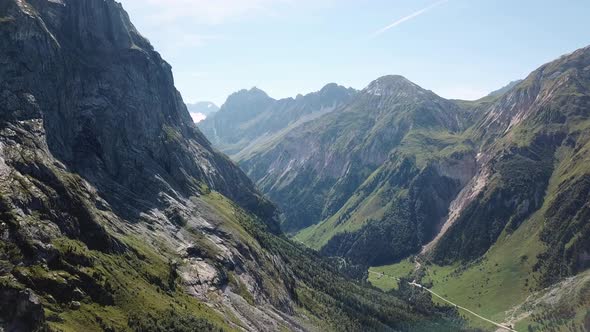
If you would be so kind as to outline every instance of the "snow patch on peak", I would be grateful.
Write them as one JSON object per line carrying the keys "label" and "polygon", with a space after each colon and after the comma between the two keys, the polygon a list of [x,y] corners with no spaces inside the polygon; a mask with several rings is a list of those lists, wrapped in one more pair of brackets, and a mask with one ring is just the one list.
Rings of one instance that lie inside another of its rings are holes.
{"label": "snow patch on peak", "polygon": [[192,118],[195,123],[198,123],[206,119],[208,117],[205,114],[201,113],[190,113],[190,114]]}

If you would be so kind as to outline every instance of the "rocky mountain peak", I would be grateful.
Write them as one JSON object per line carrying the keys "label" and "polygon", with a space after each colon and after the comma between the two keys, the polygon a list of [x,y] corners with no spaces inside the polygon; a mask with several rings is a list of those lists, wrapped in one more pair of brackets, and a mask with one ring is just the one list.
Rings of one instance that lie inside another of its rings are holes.
{"label": "rocky mountain peak", "polygon": [[200,113],[204,115],[208,115],[218,111],[220,109],[219,108],[215,103],[207,101],[198,101],[200,102],[191,103],[187,103],[186,105],[190,113]]}
{"label": "rocky mountain peak", "polygon": [[257,87],[253,87],[249,89],[245,89],[241,90],[234,94],[234,95],[239,96],[258,97],[263,98],[270,98],[266,92],[261,89]]}
{"label": "rocky mountain peak", "polygon": [[[12,0],[25,15],[41,20],[40,23],[49,31],[55,41],[65,42],[68,46],[75,47],[81,50],[90,50],[102,53],[123,49],[136,48],[153,50],[148,41],[140,35],[131,22],[127,14],[123,9],[121,4],[114,1],[104,0],[77,1],[61,0],[57,1],[37,0]],[[67,36],[67,43],[62,39]]]}
{"label": "rocky mountain peak", "polygon": [[427,91],[400,75],[388,75],[377,79],[369,84],[363,91],[363,93],[378,96],[410,95],[421,94],[425,94]]}
{"label": "rocky mountain peak", "polygon": [[260,107],[275,100],[267,95],[268,94],[262,90],[256,87],[249,89],[244,89],[234,93],[229,96],[226,101],[221,107],[220,111],[225,112],[228,110],[238,110],[244,107],[252,106],[253,107]]}
{"label": "rocky mountain peak", "polygon": [[336,92],[350,90],[336,83],[329,83],[322,87],[319,91],[320,94],[327,94]]}
{"label": "rocky mountain peak", "polygon": [[356,90],[352,88],[347,88],[343,86],[339,85],[335,83],[329,83],[322,88],[318,93],[321,99],[325,99],[336,100],[340,100],[348,98],[355,94]]}
{"label": "rocky mountain peak", "polygon": [[337,89],[343,86],[341,86],[338,84],[333,82],[326,84],[321,90],[320,88],[320,92],[323,91],[327,91]]}

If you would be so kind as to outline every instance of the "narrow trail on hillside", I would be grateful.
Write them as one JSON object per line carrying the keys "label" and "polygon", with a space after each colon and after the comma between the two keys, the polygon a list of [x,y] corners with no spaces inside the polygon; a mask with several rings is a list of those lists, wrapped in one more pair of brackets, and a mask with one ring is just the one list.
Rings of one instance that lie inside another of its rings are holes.
{"label": "narrow trail on hillside", "polygon": [[[463,310],[480,319],[481,319],[498,327],[504,329],[508,331],[517,332],[516,330],[511,327],[502,324],[491,320],[484,317],[466,308],[454,303],[431,290],[424,286],[419,284],[414,281],[410,282],[407,282],[410,286],[424,290],[428,292],[442,300],[447,303],[455,307]],[[382,273],[369,270],[368,272],[382,277],[386,277],[401,282],[403,281],[399,278]]]}

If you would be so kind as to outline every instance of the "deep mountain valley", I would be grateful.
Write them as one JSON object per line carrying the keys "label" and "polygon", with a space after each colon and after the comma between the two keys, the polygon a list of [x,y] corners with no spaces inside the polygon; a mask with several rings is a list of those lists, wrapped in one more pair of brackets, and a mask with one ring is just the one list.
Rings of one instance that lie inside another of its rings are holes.
{"label": "deep mountain valley", "polygon": [[545,64],[479,100],[448,100],[400,75],[381,76],[360,90],[331,83],[315,92],[277,100],[257,87],[236,91],[219,108],[210,102],[185,105],[171,66],[134,25],[122,4],[114,0],[0,0],[0,331],[169,331],[590,331],[590,47],[581,48]]}
{"label": "deep mountain valley", "polygon": [[[323,115],[316,107],[317,116],[312,122],[297,123],[298,119],[279,129],[281,135],[255,134],[247,128],[262,128],[265,122],[252,111],[243,119],[235,118],[231,126],[246,131],[244,136],[265,137],[264,143],[235,151],[220,143],[214,145],[232,156],[269,199],[277,203],[282,213],[281,228],[295,239],[329,257],[340,257],[353,264],[372,266],[371,271],[395,273],[395,277],[408,276],[480,308],[497,320],[520,324],[520,329],[545,330],[548,324],[586,326],[590,323],[587,270],[590,265],[590,224],[586,211],[589,200],[587,186],[590,103],[590,48],[585,47],[540,67],[525,79],[517,81],[477,101],[446,100],[400,76],[381,77]],[[548,309],[539,304],[526,311],[521,308],[550,289],[557,293],[570,293],[576,300],[570,303],[555,299],[571,318],[548,322]],[[261,110],[244,98],[238,108],[228,103],[208,123],[222,125],[215,117],[245,109]],[[369,275],[369,280],[384,289],[396,289],[399,285],[385,283],[380,276]],[[559,288],[565,280],[579,280],[574,289]],[[506,312],[524,311],[519,319],[506,317]],[[477,296],[467,295],[464,289],[478,286]],[[219,136],[213,142],[227,142],[227,137]],[[273,110],[279,117],[283,110]],[[436,278],[432,273],[445,274]]]}
{"label": "deep mountain valley", "polygon": [[135,28],[120,4],[112,0],[0,0],[0,331],[318,331],[359,330],[456,331],[466,327],[454,308],[434,304],[428,296],[400,291],[386,293],[343,274],[335,264],[285,237],[280,229],[275,206],[261,195],[250,180],[229,158],[215,151],[193,122],[174,83],[170,66]]}

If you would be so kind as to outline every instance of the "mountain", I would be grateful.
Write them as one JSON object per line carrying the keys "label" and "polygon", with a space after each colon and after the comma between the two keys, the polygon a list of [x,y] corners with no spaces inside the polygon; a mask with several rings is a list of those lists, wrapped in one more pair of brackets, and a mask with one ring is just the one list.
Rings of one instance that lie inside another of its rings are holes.
{"label": "mountain", "polygon": [[[452,208],[458,210],[445,221],[447,231],[440,234],[440,241],[435,247],[434,257],[438,260],[471,259],[483,255],[503,232],[511,234],[530,218],[538,218],[541,240],[549,249],[541,254],[536,267],[544,284],[550,284],[563,278],[590,268],[590,243],[588,239],[590,227],[584,215],[587,208],[585,204],[586,178],[590,170],[586,167],[588,138],[588,103],[590,99],[590,77],[588,70],[590,63],[590,48],[584,48],[541,67],[503,96],[486,111],[484,117],[472,128],[471,137],[479,143],[478,171],[456,200]],[[458,239],[468,233],[470,238]]]}
{"label": "mountain", "polygon": [[[436,177],[438,173],[451,172],[441,159],[459,163],[466,163],[460,150],[445,150],[446,146],[452,145],[461,139],[458,134],[469,125],[462,120],[464,111],[453,103],[417,86],[401,76],[386,76],[375,81],[356,95],[350,103],[339,110],[317,119],[310,124],[292,130],[273,146],[261,153],[240,161],[240,165],[268,196],[279,205],[286,216],[282,228],[290,232],[296,232],[324,221],[323,226],[313,227],[314,231],[306,230],[298,239],[319,249],[324,246],[331,237],[340,231],[358,229],[375,221],[384,220],[399,204],[390,204],[394,192],[402,188],[406,190],[420,174]],[[452,199],[447,197],[460,188],[452,188],[454,183],[444,183],[445,189],[451,193],[440,193],[442,201]],[[366,252],[369,257],[358,258],[380,261],[386,258],[378,254]],[[423,238],[434,232],[431,225],[424,225]],[[461,182],[460,173],[447,182]],[[428,160],[440,153],[436,165]],[[366,237],[377,246],[382,243],[374,238]],[[396,254],[390,251],[386,259],[392,259]],[[422,144],[425,138],[431,138],[427,144]]]}
{"label": "mountain", "polygon": [[[519,329],[542,331],[555,326],[584,326],[590,322],[588,295],[590,256],[590,224],[588,220],[590,112],[590,47],[585,47],[545,65],[524,78],[478,101],[445,100],[399,76],[389,76],[378,79],[354,96],[349,103],[305,125],[292,128],[281,137],[237,159],[242,168],[283,212],[281,228],[295,236],[296,240],[316,249],[326,256],[335,256],[366,266],[391,265],[380,267],[381,271],[403,272],[411,280],[417,280],[439,292],[459,299],[502,321],[520,324]],[[469,322],[480,328],[482,322]]]}
{"label": "mountain", "polygon": [[[281,226],[286,232],[297,233],[296,239],[328,255],[349,258],[356,262],[378,264],[394,261],[420,251],[423,245],[433,248],[438,262],[477,259],[490,248],[503,231],[514,230],[535,211],[541,208],[549,197],[545,196],[555,168],[554,161],[563,158],[565,139],[573,146],[585,145],[584,108],[587,97],[585,70],[587,49],[583,49],[540,68],[525,80],[515,82],[485,101],[467,102],[447,101],[399,76],[389,76],[376,80],[355,96],[349,104],[304,126],[295,128],[263,150],[239,161],[240,165],[268,197],[279,205],[285,216]],[[582,241],[585,225],[565,226],[558,236],[546,234],[551,238],[565,236],[559,243],[573,245],[569,267],[558,267],[562,277],[585,269],[586,243]],[[572,155],[561,166],[577,169]],[[571,190],[573,185],[582,180],[576,177],[562,186]],[[574,176],[567,171],[562,177]]]}
{"label": "mountain", "polygon": [[254,88],[237,92],[229,96],[226,102],[217,113],[200,123],[199,127],[215,146],[235,159],[240,159],[242,155],[254,153],[256,149],[282,137],[284,133],[292,128],[311,121],[320,116],[330,112],[347,103],[355,94],[355,90],[332,83],[327,85],[319,91],[304,96],[300,95],[295,98],[276,100],[270,97],[262,90]]}
{"label": "mountain", "polygon": [[453,309],[434,305],[428,297],[401,292],[387,294],[345,278],[331,263],[288,239],[279,231],[275,206],[261,196],[248,178],[225,156],[215,151],[193,122],[174,84],[170,67],[134,27],[120,4],[112,0],[0,0],[0,247],[0,331],[164,331],[237,330],[260,331],[293,330],[440,330],[457,331],[464,324]]}
{"label": "mountain", "polygon": [[197,102],[192,104],[188,103],[186,105],[189,112],[195,123],[203,121],[206,117],[211,115],[219,110],[218,106],[211,102]]}
{"label": "mountain", "polygon": [[[422,282],[429,283],[434,291],[444,294],[468,307],[476,308],[499,321],[515,326],[517,330],[541,331],[587,329],[590,323],[590,241],[590,225],[588,215],[589,138],[590,78],[590,47],[585,47],[542,66],[517,85],[492,101],[470,103],[482,117],[463,134],[474,142],[476,155],[476,172],[449,206],[449,213],[440,223],[440,231],[433,241],[424,246],[416,261],[424,263],[410,273]],[[410,262],[405,261],[382,269],[395,270]]]}

